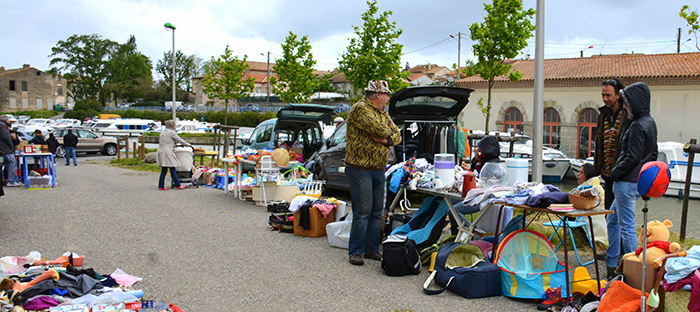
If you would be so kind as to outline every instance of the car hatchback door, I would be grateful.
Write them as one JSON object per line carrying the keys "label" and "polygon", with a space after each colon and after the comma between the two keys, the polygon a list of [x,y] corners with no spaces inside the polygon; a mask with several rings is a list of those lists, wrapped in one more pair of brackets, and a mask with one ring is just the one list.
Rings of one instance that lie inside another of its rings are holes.
{"label": "car hatchback door", "polygon": [[74,130],[79,139],[79,141],[76,148],[76,152],[96,152],[101,150],[102,144],[98,138],[95,134],[89,131],[85,130]]}

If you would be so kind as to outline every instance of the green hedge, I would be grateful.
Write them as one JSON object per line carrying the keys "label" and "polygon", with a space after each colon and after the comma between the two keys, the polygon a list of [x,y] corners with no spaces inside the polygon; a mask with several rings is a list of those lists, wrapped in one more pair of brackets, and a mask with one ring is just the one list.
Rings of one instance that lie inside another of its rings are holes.
{"label": "green hedge", "polygon": [[52,110],[38,110],[36,111],[24,111],[10,112],[6,112],[0,113],[0,115],[9,114],[10,114],[16,117],[22,115],[26,115],[31,117],[29,118],[49,118],[58,115],[58,113]]}

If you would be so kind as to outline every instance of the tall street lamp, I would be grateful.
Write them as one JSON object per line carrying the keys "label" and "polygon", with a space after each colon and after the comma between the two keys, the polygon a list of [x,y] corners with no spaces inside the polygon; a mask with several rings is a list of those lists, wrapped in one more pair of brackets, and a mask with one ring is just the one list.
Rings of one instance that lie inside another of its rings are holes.
{"label": "tall street lamp", "polygon": [[[266,102],[269,103],[270,101],[270,85],[269,81],[270,77],[270,53],[268,50],[267,55],[267,63],[266,82],[266,88],[267,98]],[[265,56],[264,52],[260,54],[263,56]]]}
{"label": "tall street lamp", "polygon": [[172,120],[175,121],[176,119],[176,89],[175,80],[176,82],[175,75],[175,31],[176,27],[170,23],[165,23],[164,26],[166,30],[172,30],[172,107],[171,105],[172,113]]}
{"label": "tall street lamp", "polygon": [[[458,39],[456,39],[458,42],[458,52],[457,71],[457,80],[460,80],[461,78],[460,62],[461,48],[461,32],[458,32],[458,36],[457,34]],[[456,38],[452,35],[449,36],[454,39]]]}

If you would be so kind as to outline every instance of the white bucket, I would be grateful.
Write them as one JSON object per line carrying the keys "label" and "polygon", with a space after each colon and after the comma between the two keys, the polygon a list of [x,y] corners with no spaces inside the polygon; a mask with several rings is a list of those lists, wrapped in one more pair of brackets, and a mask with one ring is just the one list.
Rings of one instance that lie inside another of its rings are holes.
{"label": "white bucket", "polygon": [[518,157],[513,158],[506,158],[505,163],[507,168],[508,176],[507,186],[513,186],[514,183],[519,182],[528,182],[528,175],[529,163],[527,159],[522,159]]}
{"label": "white bucket", "polygon": [[455,154],[435,154],[434,158],[435,172],[435,176],[440,179],[443,186],[448,187],[452,187],[454,183],[455,179]]}

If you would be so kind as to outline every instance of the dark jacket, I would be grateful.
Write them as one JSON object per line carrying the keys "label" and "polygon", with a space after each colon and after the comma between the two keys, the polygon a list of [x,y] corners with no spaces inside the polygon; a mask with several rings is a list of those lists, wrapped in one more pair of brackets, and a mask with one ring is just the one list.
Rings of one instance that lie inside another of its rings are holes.
{"label": "dark jacket", "polygon": [[[607,118],[610,125],[615,123],[614,114],[611,109],[606,106],[604,106],[598,109],[600,113],[597,122],[597,134],[595,143],[594,164],[594,171],[595,175],[603,175],[602,171],[605,163],[604,154],[604,122]],[[622,121],[617,135],[615,147],[620,146],[623,135],[628,128],[632,121],[631,119],[627,118],[627,112],[623,105],[620,105],[618,114],[621,114]],[[617,148],[615,159],[619,157],[621,149]],[[606,175],[604,178],[608,178]]]}
{"label": "dark jacket", "polygon": [[46,140],[46,144],[48,145],[49,152],[51,152],[53,154],[55,154],[59,144],[58,140],[54,137],[51,137],[51,136]]}
{"label": "dark jacket", "polygon": [[34,144],[41,145],[46,144],[46,143],[45,139],[43,135],[38,135],[34,137],[29,141],[29,143]]}
{"label": "dark jacket", "polygon": [[623,181],[636,183],[641,167],[647,162],[656,160],[658,155],[657,138],[657,127],[655,121],[650,114],[650,102],[651,94],[647,85],[643,83],[635,83],[623,89],[623,96],[628,107],[628,117],[633,120],[629,127],[624,133],[619,150],[619,156],[613,169],[610,176],[613,181]]}
{"label": "dark jacket", "polygon": [[73,133],[67,133],[63,138],[64,141],[63,144],[66,147],[76,147],[78,143],[78,137]]}
{"label": "dark jacket", "polygon": [[10,125],[4,121],[0,121],[0,156],[8,155],[10,154],[14,154],[15,146],[10,134]]}
{"label": "dark jacket", "polygon": [[479,152],[475,154],[472,159],[471,166],[471,170],[475,170],[480,173],[483,166],[486,162],[494,162],[499,161],[500,151],[500,145],[497,137],[492,135],[488,135],[479,141],[477,145],[479,148]]}

